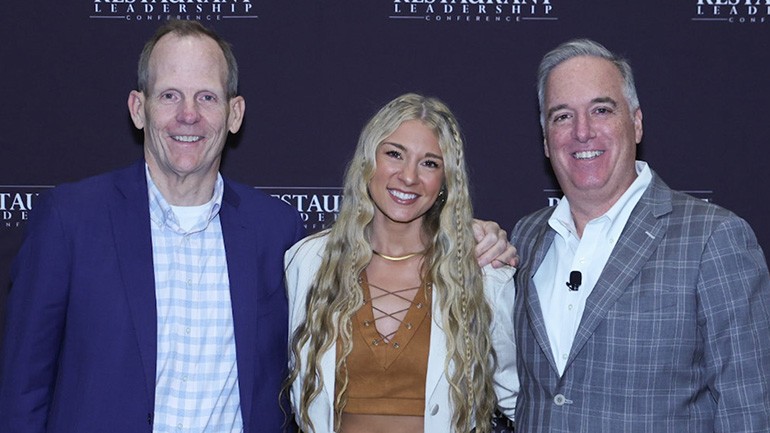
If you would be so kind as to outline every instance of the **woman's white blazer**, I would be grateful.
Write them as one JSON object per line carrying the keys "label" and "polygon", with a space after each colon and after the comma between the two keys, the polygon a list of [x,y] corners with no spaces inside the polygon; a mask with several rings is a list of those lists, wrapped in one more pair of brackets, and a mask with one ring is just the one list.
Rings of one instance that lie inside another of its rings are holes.
{"label": "woman's white blazer", "polygon": [[[510,268],[496,269],[488,266],[483,269],[485,293],[494,313],[491,332],[498,363],[494,376],[494,386],[498,401],[498,407],[507,416],[513,420],[516,399],[519,389],[519,383],[516,368],[513,322],[514,287],[513,276],[514,270]],[[447,354],[445,334],[442,329],[440,313],[437,308],[436,298],[440,297],[441,289],[435,289],[434,295],[425,395],[424,432],[451,432],[451,411],[449,383],[443,368]],[[305,319],[307,294],[321,262],[327,236],[304,238],[285,253],[285,263],[289,310],[289,331],[290,339],[296,329]],[[312,421],[316,433],[333,433],[334,416],[333,412],[336,347],[332,346],[321,358],[321,375],[323,379],[323,390],[309,407],[309,417]],[[297,423],[303,428],[298,413],[300,392],[302,385],[302,377],[293,382],[290,389],[290,399]],[[302,363],[306,358],[306,349],[301,352]]]}

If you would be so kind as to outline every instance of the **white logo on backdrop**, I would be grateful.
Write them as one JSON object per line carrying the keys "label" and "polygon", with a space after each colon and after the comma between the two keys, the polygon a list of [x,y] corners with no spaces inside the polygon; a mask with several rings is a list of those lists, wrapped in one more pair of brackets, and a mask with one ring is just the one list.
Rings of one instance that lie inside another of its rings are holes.
{"label": "white logo on backdrop", "polygon": [[217,21],[227,19],[255,19],[259,17],[251,0],[93,0],[89,18],[94,19],[115,19],[133,21],[161,21],[173,19],[204,21]]}
{"label": "white logo on backdrop", "polygon": [[21,229],[25,226],[35,202],[40,193],[47,189],[52,188],[52,186],[24,185],[0,185],[0,229]]}
{"label": "white logo on backdrop", "polygon": [[256,187],[260,190],[290,205],[299,212],[308,233],[314,233],[329,228],[337,218],[342,200],[342,189],[325,187]]}
{"label": "white logo on backdrop", "polygon": [[695,14],[692,20],[703,22],[714,22],[736,24],[764,24],[770,22],[770,0],[696,0],[695,10]]}
{"label": "white logo on backdrop", "polygon": [[554,6],[553,0],[390,0],[392,4],[389,18],[395,20],[405,19],[449,23],[513,23],[527,21],[553,21],[558,20]]}

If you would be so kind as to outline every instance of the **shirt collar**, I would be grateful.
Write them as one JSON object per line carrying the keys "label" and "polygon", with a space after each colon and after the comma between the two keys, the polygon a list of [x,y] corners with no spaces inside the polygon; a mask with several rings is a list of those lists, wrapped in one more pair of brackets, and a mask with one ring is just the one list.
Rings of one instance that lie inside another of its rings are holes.
{"label": "shirt collar", "polygon": [[[648,164],[644,161],[636,160],[635,165],[637,176],[630,186],[612,207],[602,215],[590,221],[589,224],[594,221],[605,219],[612,223],[623,211],[629,203],[636,203],[640,197],[649,185],[652,179],[652,174]],[[566,196],[563,196],[557,205],[549,220],[549,224],[557,233],[566,238],[570,235],[577,237],[577,230],[572,217],[568,200]]]}
{"label": "shirt collar", "polygon": [[[171,206],[163,196],[152,179],[150,174],[148,165],[145,162],[145,172],[148,189],[149,206],[151,219],[155,224],[167,226],[173,230],[182,233],[186,232],[179,227],[179,221]],[[197,223],[190,232],[195,232],[204,230],[213,219],[217,216],[221,206],[224,188],[224,183],[221,174],[217,172],[217,179],[215,183],[212,198],[205,206],[209,208],[208,212],[203,214],[208,216]]]}

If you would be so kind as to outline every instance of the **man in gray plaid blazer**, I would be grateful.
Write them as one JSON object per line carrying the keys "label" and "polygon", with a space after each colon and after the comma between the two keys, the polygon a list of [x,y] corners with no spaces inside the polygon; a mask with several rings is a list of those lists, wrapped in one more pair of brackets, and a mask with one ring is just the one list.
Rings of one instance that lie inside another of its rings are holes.
{"label": "man in gray plaid blazer", "polygon": [[547,432],[617,433],[622,432],[684,433],[725,432],[770,432],[770,281],[766,260],[749,225],[730,211],[672,190],[642,161],[635,161],[636,148],[642,137],[642,116],[629,64],[591,40],[572,40],[545,55],[539,69],[538,86],[545,155],[549,158],[565,196],[555,208],[545,208],[524,218],[515,227],[511,238],[523,261],[517,273],[515,321],[521,391],[516,408],[516,433]]}

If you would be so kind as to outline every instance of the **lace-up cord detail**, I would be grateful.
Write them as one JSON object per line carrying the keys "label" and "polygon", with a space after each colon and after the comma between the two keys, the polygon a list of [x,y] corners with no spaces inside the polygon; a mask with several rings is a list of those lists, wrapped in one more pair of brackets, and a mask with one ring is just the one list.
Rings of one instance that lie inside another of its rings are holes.
{"label": "lace-up cord detail", "polygon": [[[418,309],[424,308],[422,302],[415,302],[417,292],[422,286],[422,285],[396,290],[390,291],[369,282],[368,284],[370,288],[375,288],[383,293],[371,297],[368,301],[373,302],[371,304],[374,314],[374,323],[377,330],[381,337],[380,342],[388,344],[392,341],[392,337],[396,334],[402,325],[409,329],[413,327],[413,323],[404,323],[407,313],[413,304]],[[385,298],[391,296],[406,302],[404,307],[391,312],[384,311],[375,305],[376,300]],[[382,333],[380,327],[377,327],[377,323],[389,318],[396,321],[400,324],[394,330],[386,335]],[[365,322],[364,326],[369,326]]]}

